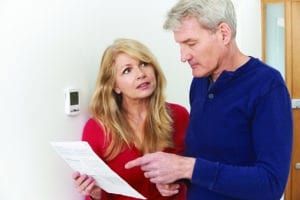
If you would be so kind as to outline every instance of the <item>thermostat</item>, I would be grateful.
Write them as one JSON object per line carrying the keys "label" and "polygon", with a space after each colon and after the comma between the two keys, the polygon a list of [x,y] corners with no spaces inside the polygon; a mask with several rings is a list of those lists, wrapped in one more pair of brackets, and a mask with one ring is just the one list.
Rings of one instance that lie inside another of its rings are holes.
{"label": "thermostat", "polygon": [[79,90],[77,89],[71,88],[67,88],[69,89],[65,89],[65,113],[68,115],[75,115],[79,113],[80,112],[79,99]]}

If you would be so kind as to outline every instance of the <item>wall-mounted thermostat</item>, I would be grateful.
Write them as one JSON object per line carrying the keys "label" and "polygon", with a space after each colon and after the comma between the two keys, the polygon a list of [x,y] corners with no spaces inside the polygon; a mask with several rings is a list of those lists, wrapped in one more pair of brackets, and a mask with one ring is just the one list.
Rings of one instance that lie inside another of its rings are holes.
{"label": "wall-mounted thermostat", "polygon": [[69,89],[65,89],[65,113],[68,115],[75,115],[79,113],[80,112],[79,97],[79,90],[77,89],[71,88],[67,88]]}

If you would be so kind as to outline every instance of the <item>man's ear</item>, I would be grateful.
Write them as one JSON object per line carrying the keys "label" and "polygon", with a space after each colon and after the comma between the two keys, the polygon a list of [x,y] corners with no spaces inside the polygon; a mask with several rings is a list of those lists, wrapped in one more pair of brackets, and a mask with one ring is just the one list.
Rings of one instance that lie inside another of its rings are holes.
{"label": "man's ear", "polygon": [[227,23],[223,22],[221,23],[220,23],[218,27],[221,34],[223,43],[226,45],[231,41],[232,33],[232,31],[230,27]]}

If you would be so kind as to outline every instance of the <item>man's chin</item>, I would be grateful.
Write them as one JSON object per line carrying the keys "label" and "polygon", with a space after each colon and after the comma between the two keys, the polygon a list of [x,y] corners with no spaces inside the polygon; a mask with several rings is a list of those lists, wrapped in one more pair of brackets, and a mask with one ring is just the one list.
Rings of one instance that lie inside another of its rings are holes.
{"label": "man's chin", "polygon": [[193,77],[198,78],[207,77],[208,76],[207,73],[199,72],[199,69],[198,71],[195,69],[193,69],[192,72]]}

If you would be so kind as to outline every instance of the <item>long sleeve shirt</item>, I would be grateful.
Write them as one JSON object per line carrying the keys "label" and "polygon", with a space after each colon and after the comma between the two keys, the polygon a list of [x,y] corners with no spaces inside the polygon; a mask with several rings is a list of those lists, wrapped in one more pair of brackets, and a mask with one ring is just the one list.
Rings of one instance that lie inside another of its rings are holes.
{"label": "long sleeve shirt", "polygon": [[[186,187],[183,183],[179,193],[173,196],[169,197],[163,197],[156,188],[156,185],[150,182],[149,178],[145,178],[144,173],[140,167],[135,167],[131,169],[125,169],[125,164],[130,161],[142,156],[142,152],[133,146],[132,148],[127,148],[123,150],[112,160],[108,161],[104,158],[104,154],[106,150],[107,146],[104,142],[105,136],[104,128],[91,117],[87,122],[84,128],[82,139],[83,141],[87,141],[90,145],[95,153],[106,162],[108,166],[112,169],[118,174],[134,188],[144,196],[148,199],[153,200],[186,200]],[[185,147],[184,140],[188,123],[189,118],[189,114],[187,110],[183,107],[177,104],[169,103],[168,102],[168,106],[171,112],[171,115],[173,119],[173,133],[174,148],[165,149],[165,152],[173,153],[178,154],[183,154]],[[102,191],[102,200],[132,200],[137,199],[131,197],[120,195],[112,194]],[[87,196],[85,200],[90,200],[91,198]]]}
{"label": "long sleeve shirt", "polygon": [[281,198],[287,181],[290,165],[293,132],[291,103],[289,94],[284,81],[280,73],[257,59],[250,57],[249,61],[235,71],[223,71],[215,82],[210,86],[209,78],[193,78],[190,90],[190,102],[191,106],[190,121],[186,138],[186,155],[197,158],[191,180],[191,184],[188,190],[188,200],[232,200],[237,199],[260,200],[277,200]]}

